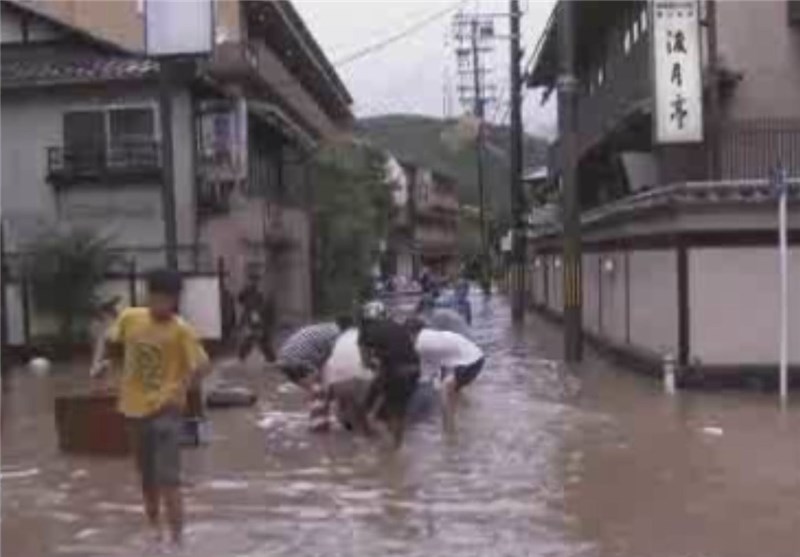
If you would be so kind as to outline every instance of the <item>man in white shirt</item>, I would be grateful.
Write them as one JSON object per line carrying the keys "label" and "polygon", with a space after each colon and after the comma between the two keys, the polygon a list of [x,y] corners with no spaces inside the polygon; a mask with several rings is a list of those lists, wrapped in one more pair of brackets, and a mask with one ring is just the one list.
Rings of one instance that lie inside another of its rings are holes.
{"label": "man in white shirt", "polygon": [[442,387],[445,427],[452,426],[455,404],[455,398],[459,391],[475,380],[482,370],[485,362],[485,356],[483,352],[474,342],[462,335],[454,332],[437,330],[425,328],[423,322],[418,320],[409,320],[408,325],[415,339],[415,347],[424,369],[437,368]]}
{"label": "man in white shirt", "polygon": [[352,328],[347,330],[338,338],[328,359],[322,369],[322,383],[326,392],[324,413],[328,415],[330,403],[335,403],[338,419],[346,429],[351,430],[359,429],[364,430],[368,429],[364,407],[364,402],[368,388],[372,380],[372,372],[363,364],[358,343],[358,329]]}

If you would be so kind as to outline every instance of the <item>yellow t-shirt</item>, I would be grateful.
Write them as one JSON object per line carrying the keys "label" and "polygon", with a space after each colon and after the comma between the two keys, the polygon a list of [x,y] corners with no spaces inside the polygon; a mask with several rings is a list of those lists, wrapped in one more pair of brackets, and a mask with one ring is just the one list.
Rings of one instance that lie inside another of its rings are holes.
{"label": "yellow t-shirt", "polygon": [[109,341],[121,344],[124,350],[124,360],[119,397],[119,411],[127,417],[144,417],[155,413],[170,403],[184,407],[189,376],[208,361],[208,356],[191,326],[178,316],[164,322],[153,320],[148,308],[128,308],[122,312],[108,334]]}

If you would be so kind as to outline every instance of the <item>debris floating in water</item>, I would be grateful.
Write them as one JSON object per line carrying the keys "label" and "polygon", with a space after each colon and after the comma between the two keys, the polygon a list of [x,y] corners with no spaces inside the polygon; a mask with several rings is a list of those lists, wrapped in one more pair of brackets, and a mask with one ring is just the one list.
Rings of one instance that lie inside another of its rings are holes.
{"label": "debris floating in water", "polygon": [[29,468],[29,469],[10,471],[0,471],[0,480],[17,479],[21,479],[35,476],[40,473],[40,468]]}

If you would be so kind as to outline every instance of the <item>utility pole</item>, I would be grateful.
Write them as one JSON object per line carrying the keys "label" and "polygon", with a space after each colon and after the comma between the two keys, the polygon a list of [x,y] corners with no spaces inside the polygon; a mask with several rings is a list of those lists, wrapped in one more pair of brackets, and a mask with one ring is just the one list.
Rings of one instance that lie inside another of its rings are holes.
{"label": "utility pole", "polygon": [[480,54],[478,42],[478,20],[474,18],[471,22],[471,39],[473,63],[474,113],[478,123],[478,127],[476,139],[476,152],[477,178],[479,198],[479,213],[482,257],[481,274],[481,285],[484,293],[488,293],[490,289],[491,259],[489,254],[485,214],[485,196],[483,176],[483,136],[484,102],[482,94],[480,67]]}
{"label": "utility pole", "polygon": [[511,204],[513,221],[512,248],[512,317],[515,322],[524,322],[525,306],[525,262],[524,197],[521,180],[523,161],[522,139],[523,135],[521,111],[522,107],[521,82],[521,69],[522,55],[520,47],[520,21],[521,17],[519,0],[510,0],[510,73],[511,147],[510,168]]}
{"label": "utility pole", "polygon": [[708,51],[708,69],[711,80],[711,87],[709,88],[706,113],[708,174],[708,180],[721,180],[720,146],[719,148],[720,106],[719,79],[718,46],[717,19],[717,0],[706,0],[706,15],[704,23],[706,28]]}
{"label": "utility pole", "polygon": [[487,203],[485,190],[483,166],[484,149],[483,145],[485,128],[484,123],[486,103],[492,100],[488,95],[494,91],[494,86],[486,83],[490,71],[487,67],[486,56],[494,50],[491,41],[495,39],[493,17],[479,14],[468,15],[460,13],[455,16],[454,25],[456,44],[456,51],[460,82],[458,87],[462,104],[472,112],[478,124],[475,141],[481,247],[481,283],[484,293],[489,293],[491,288],[491,258],[487,226]]}
{"label": "utility pole", "polygon": [[172,60],[162,59],[159,65],[159,87],[161,134],[162,194],[162,215],[164,228],[166,259],[167,268],[178,270],[177,247],[177,239],[175,201],[173,155],[172,114],[172,89],[174,73],[174,64]]}
{"label": "utility pole", "polygon": [[0,382],[4,380],[5,371],[8,366],[8,362],[3,360],[4,357],[8,359],[8,329],[9,317],[7,311],[7,290],[8,286],[7,281],[8,277],[5,244],[5,225],[0,214]]}
{"label": "utility pole", "polygon": [[570,362],[578,362],[582,360],[582,289],[580,205],[577,178],[578,147],[577,136],[577,102],[578,82],[575,75],[574,12],[577,2],[570,0],[561,0],[557,6],[558,12],[557,29],[559,53],[558,100],[559,110],[559,132],[564,220],[563,256],[564,328],[564,341],[565,361]]}

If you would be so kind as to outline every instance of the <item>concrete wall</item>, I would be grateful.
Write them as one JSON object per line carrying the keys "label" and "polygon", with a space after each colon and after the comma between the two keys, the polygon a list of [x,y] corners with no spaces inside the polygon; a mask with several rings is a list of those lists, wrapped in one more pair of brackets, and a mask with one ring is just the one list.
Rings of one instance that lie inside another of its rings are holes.
{"label": "concrete wall", "polygon": [[[776,248],[767,247],[742,247],[738,248],[693,248],[689,252],[690,348],[691,359],[699,359],[702,364],[760,364],[777,362],[779,346],[779,265]],[[789,304],[790,328],[789,354],[791,363],[800,365],[800,344],[797,340],[800,329],[800,291],[797,286],[800,275],[800,248],[794,246],[790,253],[790,300]]]}
{"label": "concrete wall", "polygon": [[800,29],[789,26],[787,16],[787,0],[763,0],[757,1],[723,0],[718,2],[718,53],[731,69],[744,72],[744,78],[737,86],[732,98],[725,107],[728,117],[735,119],[774,117],[800,117]]}
{"label": "concrete wall", "polygon": [[[126,87],[105,86],[91,89],[3,94],[0,110],[2,133],[2,192],[3,212],[9,223],[9,247],[12,251],[31,238],[43,224],[61,221],[97,228],[102,233],[111,235],[116,245],[126,247],[155,247],[163,245],[163,230],[158,180],[148,184],[127,184],[104,187],[78,185],[60,193],[47,181],[47,147],[63,146],[63,113],[73,109],[121,105],[152,106],[158,113],[154,90],[142,84]],[[191,244],[194,238],[195,220],[195,200],[192,153],[191,105],[188,91],[180,91],[173,98],[173,124],[174,170],[179,244]]]}
{"label": "concrete wall", "polygon": [[[629,344],[639,350],[660,355],[667,350],[678,353],[678,300],[676,251],[672,249],[658,250],[633,250],[627,253],[621,251],[586,252],[583,256],[583,312],[582,319],[585,330],[620,345]],[[535,263],[530,270],[531,274],[530,288],[534,304],[545,307],[559,315],[563,312],[563,289],[561,268],[556,266],[555,261],[561,258],[557,255],[541,255],[538,268]]]}
{"label": "concrete wall", "polygon": [[[195,328],[202,339],[209,340],[217,340],[221,338],[222,328],[219,280],[216,275],[186,277],[180,305],[180,312]],[[8,307],[9,344],[14,347],[25,346],[24,308],[20,283],[5,284]],[[127,279],[108,279],[99,287],[99,296],[104,300],[119,297],[118,309],[129,307],[132,303],[130,296],[131,285]],[[28,317],[32,341],[56,334],[58,329],[56,321],[50,317],[35,312],[31,306],[31,313]],[[136,282],[137,300],[140,304],[145,294],[145,280],[140,278]]]}
{"label": "concrete wall", "polygon": [[627,315],[627,303],[626,296],[627,284],[625,268],[627,255],[623,252],[607,252],[598,257],[598,264],[600,268],[600,294],[603,310],[600,319],[600,334],[620,344],[628,342]]}
{"label": "concrete wall", "polygon": [[[228,275],[226,285],[234,295],[244,286],[248,265],[254,263],[263,269],[266,289],[274,294],[280,320],[290,324],[296,324],[308,320],[311,316],[310,221],[306,212],[300,209],[284,207],[280,209],[262,204],[258,199],[238,199],[228,214],[209,219],[201,225],[200,237],[203,244],[208,246],[212,260],[224,259]],[[281,233],[290,244],[286,250],[264,249],[263,242],[264,229],[270,230],[279,219]]]}
{"label": "concrete wall", "polygon": [[650,351],[662,353],[667,349],[677,354],[678,342],[677,264],[676,250],[666,249],[647,251],[632,251],[629,255],[630,299],[630,340],[633,345]]}

